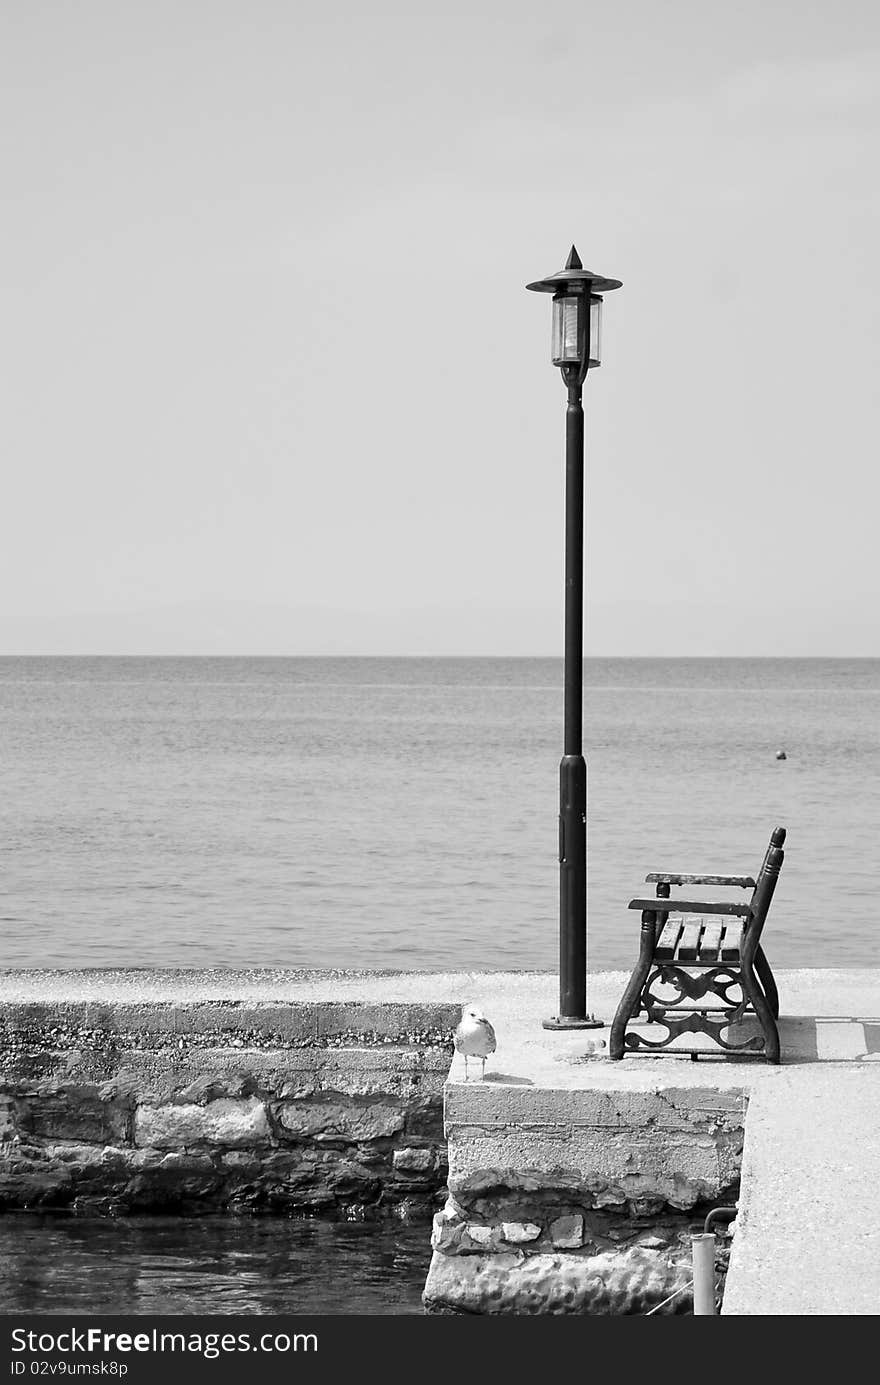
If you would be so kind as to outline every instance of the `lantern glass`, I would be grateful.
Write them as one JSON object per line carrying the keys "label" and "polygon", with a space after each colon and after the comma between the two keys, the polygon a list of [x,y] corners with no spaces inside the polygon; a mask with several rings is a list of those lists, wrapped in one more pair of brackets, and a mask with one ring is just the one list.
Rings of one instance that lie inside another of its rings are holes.
{"label": "lantern glass", "polygon": [[[552,306],[552,360],[554,365],[578,364],[582,362],[587,348],[586,337],[586,300],[584,295],[555,296]],[[601,364],[601,318],[602,298],[593,294],[589,300],[589,367],[595,367]]]}
{"label": "lantern glass", "polygon": [[601,362],[601,346],[602,298],[593,295],[590,300],[590,334],[589,363],[590,367],[600,366]]}
{"label": "lantern glass", "polygon": [[561,296],[554,298],[552,308],[552,360],[554,365],[577,364],[582,358],[582,344],[581,305],[583,300],[576,296]]}

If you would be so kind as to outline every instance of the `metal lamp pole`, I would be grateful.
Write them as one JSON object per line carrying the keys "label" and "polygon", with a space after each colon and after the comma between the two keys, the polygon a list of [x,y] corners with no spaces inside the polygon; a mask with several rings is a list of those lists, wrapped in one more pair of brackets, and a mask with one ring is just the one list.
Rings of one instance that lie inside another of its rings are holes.
{"label": "metal lamp pole", "polygon": [[542,1022],[547,1029],[572,1029],[602,1027],[603,1022],[587,1013],[586,976],[586,790],[587,774],[582,741],[583,668],[584,456],[584,420],[581,391],[589,368],[600,365],[601,293],[620,287],[620,280],[604,278],[585,269],[573,245],[563,271],[526,285],[529,290],[553,294],[552,363],[560,367],[568,395],[566,418],[564,697],[563,756],[560,765],[559,854],[560,873],[560,1002],[558,1015]]}

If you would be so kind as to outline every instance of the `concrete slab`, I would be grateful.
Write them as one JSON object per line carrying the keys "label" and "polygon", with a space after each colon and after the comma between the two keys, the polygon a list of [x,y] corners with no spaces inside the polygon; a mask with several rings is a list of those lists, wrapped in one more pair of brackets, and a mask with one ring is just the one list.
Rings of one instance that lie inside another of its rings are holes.
{"label": "concrete slab", "polygon": [[878,1315],[880,1305],[880,1069],[836,1064],[784,1071],[777,1086],[754,1089],[748,1111],[742,1169],[740,1206],[722,1308],[722,1315]]}

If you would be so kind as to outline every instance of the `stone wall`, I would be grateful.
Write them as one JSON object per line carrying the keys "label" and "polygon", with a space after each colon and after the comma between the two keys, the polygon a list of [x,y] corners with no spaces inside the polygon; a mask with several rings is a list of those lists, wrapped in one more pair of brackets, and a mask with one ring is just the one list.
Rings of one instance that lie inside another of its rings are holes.
{"label": "stone wall", "polygon": [[[434,1219],[432,1258],[424,1295],[428,1311],[468,1313],[619,1314],[692,1312],[690,1239],[712,1206],[734,1204],[738,1190],[746,1103],[742,1091],[695,1088],[631,1091],[541,1089],[536,1087],[449,1083],[445,1096],[449,1170],[447,1202]],[[720,1279],[726,1256],[722,1252],[718,1266]]]}
{"label": "stone wall", "polygon": [[[56,1207],[89,1213],[260,1211],[288,1214],[435,1216],[425,1300],[428,1311],[487,1313],[625,1313],[689,1311],[690,1235],[710,1207],[736,1201],[746,1099],[740,1090],[643,1083],[644,1064],[620,1086],[597,1056],[566,1062],[554,1044],[548,1071],[531,1071],[532,1050],[515,1048],[512,1017],[504,1030],[506,1070],[465,1084],[450,1066],[459,1002],[304,999],[362,987],[369,996],[430,995],[434,978],[391,977],[363,983],[332,975],[239,974],[235,999],[205,999],[231,983],[224,974],[41,974],[7,978],[0,1014],[0,1208]],[[290,988],[288,999],[262,999]],[[468,995],[471,977],[455,978]]]}
{"label": "stone wall", "polygon": [[457,1005],[277,1004],[212,1001],[192,1004],[5,1004],[0,1012],[0,1208],[61,1207],[100,1212],[247,1210],[363,1215],[387,1209],[401,1215],[434,1210],[448,1173],[442,1123],[442,1089],[448,1072]]}

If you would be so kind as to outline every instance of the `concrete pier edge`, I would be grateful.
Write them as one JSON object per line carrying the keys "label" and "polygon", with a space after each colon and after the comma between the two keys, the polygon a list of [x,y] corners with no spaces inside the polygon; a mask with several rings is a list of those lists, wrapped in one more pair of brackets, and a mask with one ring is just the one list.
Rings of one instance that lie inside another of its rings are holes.
{"label": "concrete pier edge", "polygon": [[[513,1168],[529,1133],[528,1155],[576,1135],[582,1151],[608,1149],[608,1111],[624,1131],[657,1126],[650,1103],[663,1102],[678,1130],[684,1108],[700,1106],[700,1093],[711,1093],[712,1112],[732,1110],[740,1100],[746,1121],[739,1208],[722,1310],[724,1314],[875,1314],[880,1306],[880,974],[880,968],[779,971],[783,1060],[779,1067],[748,1060],[629,1057],[616,1064],[607,1059],[607,1029],[553,1034],[540,1026],[557,1001],[555,976],[536,972],[344,972],[263,969],[253,970],[20,970],[0,975],[0,1027],[8,1040],[0,1056],[0,1085],[9,1092],[10,1034],[18,1034],[23,1052],[37,1031],[57,1035],[51,1077],[58,1087],[60,1061],[70,1060],[70,1033],[120,1036],[131,1050],[187,1054],[189,1086],[220,1033],[227,1067],[260,1062],[299,1066],[301,1089],[304,1058],[312,1075],[329,1062],[338,1076],[341,1054],[387,1048],[413,1081],[415,1054],[433,1055],[417,1074],[425,1101],[444,1102],[452,1187],[473,1177],[482,1158],[506,1148],[506,1167]],[[434,1177],[442,1176],[437,1131],[411,1138],[388,1112],[365,1132],[376,1144],[402,1191],[431,1165]],[[495,1025],[499,1043],[483,1082],[463,1083],[459,1059],[450,1057],[447,1035],[458,1005],[479,1002]],[[257,1109],[239,1105],[261,1099],[233,1090],[210,1094],[229,1145],[230,1166],[257,1166],[266,1149]],[[608,1024],[628,975],[623,971],[590,976],[588,1006]],[[174,1141],[196,1114],[179,1115],[175,1134],[151,1116],[167,1161]],[[330,1146],[365,1135],[336,1128],[319,1132]],[[354,1100],[383,1104],[370,1078]],[[526,1269],[527,1247],[498,1249]],[[202,1126],[201,1175],[211,1182]],[[351,1175],[355,1197],[365,1168],[360,1164]],[[688,1147],[707,1150],[705,1130]],[[96,1069],[95,1088],[111,1079]],[[266,1117],[278,1129],[278,1105]],[[101,1062],[118,1061],[103,1045]]]}

